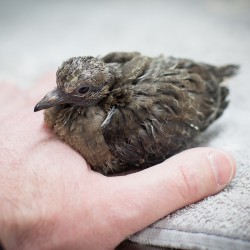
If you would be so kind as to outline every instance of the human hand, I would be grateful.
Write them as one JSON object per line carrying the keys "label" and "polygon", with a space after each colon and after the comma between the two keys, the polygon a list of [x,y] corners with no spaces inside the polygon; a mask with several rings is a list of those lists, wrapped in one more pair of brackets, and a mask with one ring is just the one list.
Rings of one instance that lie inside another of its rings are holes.
{"label": "human hand", "polygon": [[227,154],[219,150],[211,148],[196,148],[182,152],[160,164],[142,171],[124,176],[108,177],[92,171],[81,156],[67,145],[58,140],[56,136],[44,125],[42,113],[33,113],[34,105],[51,86],[47,86],[46,82],[54,83],[52,77],[44,78],[40,84],[29,90],[20,90],[16,86],[4,85],[0,86],[0,200],[0,240],[6,249],[112,249],[128,236],[140,230],[159,219],[178,209],[221,191],[228,184],[235,174],[236,168],[234,160]]}

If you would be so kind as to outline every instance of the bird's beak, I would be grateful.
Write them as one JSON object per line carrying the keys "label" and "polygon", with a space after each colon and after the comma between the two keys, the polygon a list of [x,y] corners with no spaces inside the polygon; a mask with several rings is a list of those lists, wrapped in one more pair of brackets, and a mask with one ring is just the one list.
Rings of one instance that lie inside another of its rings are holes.
{"label": "bird's beak", "polygon": [[69,99],[68,96],[63,93],[57,89],[54,90],[46,94],[44,98],[39,102],[37,104],[34,109],[34,113],[35,112],[52,107],[60,104],[64,104],[67,103],[68,99]]}

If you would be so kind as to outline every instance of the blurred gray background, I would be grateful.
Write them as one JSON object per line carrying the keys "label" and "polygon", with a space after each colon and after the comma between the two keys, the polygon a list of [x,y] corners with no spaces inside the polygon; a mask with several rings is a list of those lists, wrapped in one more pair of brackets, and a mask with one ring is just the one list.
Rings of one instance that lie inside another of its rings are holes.
{"label": "blurred gray background", "polygon": [[47,72],[55,71],[62,61],[72,56],[87,55],[103,55],[111,51],[139,51],[148,55],[155,56],[161,54],[192,58],[198,60],[216,64],[231,63],[241,64],[243,72],[250,68],[250,1],[246,0],[179,0],[175,1],[163,0],[146,1],[148,0],[104,1],[99,0],[93,1],[34,1],[0,1],[0,82],[14,82],[24,86],[29,86]]}

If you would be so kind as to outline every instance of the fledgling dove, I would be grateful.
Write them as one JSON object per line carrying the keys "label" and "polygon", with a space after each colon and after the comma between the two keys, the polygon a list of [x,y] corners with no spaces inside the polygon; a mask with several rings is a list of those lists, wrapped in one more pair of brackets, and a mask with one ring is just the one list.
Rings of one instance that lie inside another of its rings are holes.
{"label": "fledgling dove", "polygon": [[63,63],[57,72],[57,88],[46,95],[35,107],[34,111],[45,109],[45,121],[61,139],[80,152],[93,169],[104,174],[120,172],[128,168],[148,167],[163,161],[167,158],[186,148],[200,132],[204,131],[214,120],[221,116],[228,103],[226,99],[229,91],[227,87],[221,85],[222,81],[227,77],[233,76],[239,67],[235,65],[229,65],[218,67],[202,63],[197,63],[191,60],[160,56],[153,58],[144,56],[137,52],[128,53],[122,52],[113,52],[102,58],[97,58],[89,56],[71,58]]}

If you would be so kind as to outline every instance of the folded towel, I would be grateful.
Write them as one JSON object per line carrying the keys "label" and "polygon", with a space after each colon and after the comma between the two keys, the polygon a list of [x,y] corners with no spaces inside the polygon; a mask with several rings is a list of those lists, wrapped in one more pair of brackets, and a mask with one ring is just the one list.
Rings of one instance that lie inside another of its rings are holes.
{"label": "folded towel", "polygon": [[207,198],[195,204],[186,207],[175,212],[150,226],[144,230],[130,237],[130,241],[158,246],[186,249],[233,249],[250,249],[250,100],[249,96],[250,90],[250,86],[249,81],[243,81],[249,78],[246,71],[245,78],[241,71],[240,75],[230,81],[231,96],[230,94],[231,103],[225,114],[200,137],[197,140],[201,146],[210,146],[224,149],[232,153],[236,159],[237,163],[237,173],[236,177],[228,187],[218,194]]}

